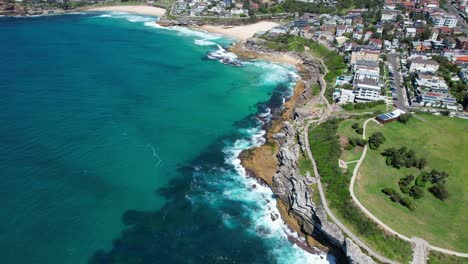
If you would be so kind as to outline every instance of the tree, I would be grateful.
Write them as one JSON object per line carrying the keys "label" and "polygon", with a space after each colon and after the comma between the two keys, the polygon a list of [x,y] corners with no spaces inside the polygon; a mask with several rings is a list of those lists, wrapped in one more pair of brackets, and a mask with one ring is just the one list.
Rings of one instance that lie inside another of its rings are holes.
{"label": "tree", "polygon": [[415,182],[416,186],[421,187],[425,187],[426,183],[426,180],[425,182],[424,178],[422,174],[419,176],[418,177]]}
{"label": "tree", "polygon": [[363,128],[362,127],[358,127],[355,131],[357,133],[361,135],[363,134]]}
{"label": "tree", "polygon": [[410,198],[406,197],[403,197],[400,201],[401,204],[409,209],[409,210],[413,211],[417,208],[416,207],[413,202],[412,202]]}
{"label": "tree", "polygon": [[430,188],[429,189],[430,192],[437,198],[443,201],[447,198],[448,198],[448,190],[447,190],[445,185],[440,183],[438,183],[436,184]]}
{"label": "tree", "polygon": [[428,161],[424,158],[420,158],[417,165],[418,169],[422,169],[426,166],[427,162]]}
{"label": "tree", "polygon": [[410,188],[409,193],[409,195],[413,197],[415,199],[419,199],[423,197],[424,195],[424,190],[422,188],[415,185],[414,185]]}
{"label": "tree", "polygon": [[381,132],[374,132],[369,138],[368,143],[369,141],[369,147],[372,149],[378,149],[380,146],[385,140],[385,138]]}
{"label": "tree", "polygon": [[359,124],[357,123],[353,123],[352,127],[353,129],[357,129],[359,126]]}
{"label": "tree", "polygon": [[406,114],[401,114],[398,119],[398,121],[405,124],[411,119],[412,115],[411,113],[404,113]]}

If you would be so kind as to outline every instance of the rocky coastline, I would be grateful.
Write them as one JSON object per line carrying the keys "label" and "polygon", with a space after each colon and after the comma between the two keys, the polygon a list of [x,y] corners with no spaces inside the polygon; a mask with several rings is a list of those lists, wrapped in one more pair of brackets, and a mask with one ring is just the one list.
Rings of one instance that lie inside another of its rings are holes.
{"label": "rocky coastline", "polygon": [[[322,85],[319,78],[322,71],[322,64],[314,58],[301,56],[291,53],[286,54],[302,59],[296,66],[301,77],[297,81],[293,95],[285,102],[282,112],[274,114],[271,122],[266,125],[266,143],[259,147],[247,150],[240,154],[241,163],[249,175],[257,178],[268,185],[276,196],[278,208],[282,218],[288,226],[306,239],[307,244],[300,247],[319,248],[337,257],[337,263],[375,263],[370,257],[364,254],[358,246],[350,239],[346,238],[338,226],[328,220],[327,215],[321,204],[313,199],[316,191],[313,187],[316,183],[315,178],[308,173],[302,176],[299,172],[298,162],[299,158],[305,150],[306,145],[302,136],[306,121],[323,114],[318,97],[312,95],[311,85]],[[255,59],[264,59],[275,58],[276,52],[264,49],[254,38],[243,44],[236,44],[231,50],[242,58]]]}

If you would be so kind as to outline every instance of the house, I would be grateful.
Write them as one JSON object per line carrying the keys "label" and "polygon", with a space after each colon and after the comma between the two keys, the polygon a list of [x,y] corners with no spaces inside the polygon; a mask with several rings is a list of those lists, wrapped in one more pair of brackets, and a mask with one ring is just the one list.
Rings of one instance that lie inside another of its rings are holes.
{"label": "house", "polygon": [[466,50],[468,49],[468,38],[466,37],[458,37],[455,39],[457,44],[456,47],[457,48],[461,49]]}
{"label": "house", "polygon": [[427,74],[418,73],[415,82],[418,89],[432,91],[430,92],[448,93],[448,87],[444,79],[441,77],[433,75]]}
{"label": "house", "polygon": [[432,14],[430,14],[430,18],[433,23],[433,26],[436,28],[441,27],[445,27],[452,28],[456,27],[457,23],[457,16],[448,14],[444,12],[436,12]]}
{"label": "house", "polygon": [[425,60],[421,58],[418,57],[410,61],[410,66],[409,71],[412,72],[429,72],[434,73],[438,70],[439,66],[439,65],[436,61],[430,60]]}
{"label": "house", "polygon": [[437,40],[439,33],[439,31],[437,29],[433,28],[432,27],[431,32],[430,39],[433,40]]}
{"label": "house", "polygon": [[408,13],[406,14],[413,12],[415,8],[415,2],[406,1],[402,3],[401,4],[400,6],[404,9],[405,13]]}
{"label": "house", "polygon": [[382,40],[374,38],[371,38],[369,41],[369,45],[379,50],[382,49],[383,42],[382,41]]}
{"label": "house", "polygon": [[455,49],[456,45],[457,45],[457,41],[452,37],[448,37],[446,38],[445,38],[443,42],[448,49]]}
{"label": "house", "polygon": [[383,9],[381,15],[381,21],[384,22],[389,21],[393,21],[393,22],[397,20],[397,16],[402,13],[401,12],[400,10],[392,9]]}
{"label": "house", "polygon": [[386,97],[381,95],[381,87],[378,80],[371,78],[362,78],[364,79],[355,80],[354,83],[355,87],[354,91],[355,95],[355,101],[358,102],[364,102],[384,100],[387,98],[384,98]]}
{"label": "house", "polygon": [[416,35],[416,28],[406,28],[405,31],[405,37],[408,38],[414,38]]}
{"label": "house", "polygon": [[338,98],[338,104],[354,103],[355,99],[355,95],[352,90],[342,89],[340,89],[340,94]]}
{"label": "house", "polygon": [[447,93],[427,92],[423,92],[421,96],[419,97],[419,101],[425,105],[425,106],[442,107],[452,106],[456,105],[456,99],[453,98]]}
{"label": "house", "polygon": [[384,48],[386,51],[390,51],[392,48],[392,44],[389,40],[385,40],[384,43]]}
{"label": "house", "polygon": [[361,30],[357,30],[353,32],[353,39],[357,39],[358,40],[362,39],[363,35],[363,32]]}
{"label": "house", "polygon": [[359,50],[361,51],[356,51],[352,52],[350,63],[353,65],[354,64],[358,61],[362,60],[369,61],[378,61],[380,53],[379,51],[371,50]]}
{"label": "house", "polygon": [[374,33],[371,31],[367,31],[364,35],[364,41],[368,41],[372,35]]}
{"label": "house", "polygon": [[336,36],[339,37],[343,36],[346,32],[346,26],[344,25],[338,25],[336,28]]}

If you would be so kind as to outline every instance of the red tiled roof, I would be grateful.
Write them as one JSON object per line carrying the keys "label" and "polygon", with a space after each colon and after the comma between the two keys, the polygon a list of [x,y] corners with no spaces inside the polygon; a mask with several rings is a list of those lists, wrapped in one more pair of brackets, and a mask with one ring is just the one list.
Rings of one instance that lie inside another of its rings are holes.
{"label": "red tiled roof", "polygon": [[460,56],[455,58],[457,59],[455,60],[462,62],[468,62],[468,56]]}

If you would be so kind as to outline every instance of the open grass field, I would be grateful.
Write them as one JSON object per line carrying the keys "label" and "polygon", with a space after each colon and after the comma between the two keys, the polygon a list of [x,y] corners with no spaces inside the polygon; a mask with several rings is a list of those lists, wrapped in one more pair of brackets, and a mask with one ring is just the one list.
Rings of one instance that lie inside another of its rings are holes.
{"label": "open grass field", "polygon": [[[409,237],[415,236],[423,238],[433,245],[461,252],[468,252],[468,236],[466,231],[468,227],[468,211],[465,207],[468,203],[468,172],[468,120],[447,117],[418,114],[427,121],[423,121],[413,118],[406,124],[395,122],[383,125],[378,125],[373,122],[368,123],[368,136],[374,131],[381,131],[388,140],[377,150],[369,150],[360,170],[355,188],[357,197],[367,209],[393,229]],[[398,180],[410,173],[417,177],[421,172],[414,168],[405,168],[397,169],[386,165],[384,156],[379,155],[381,151],[389,147],[398,148],[402,146],[415,150],[418,157],[425,157],[429,163],[424,170],[434,169],[448,172],[447,187],[450,196],[444,201],[437,200],[429,191],[425,190],[425,196],[418,200],[414,200],[417,207],[415,211],[411,211],[399,204],[391,202],[389,198],[381,192],[382,188],[392,187],[399,191]]]}
{"label": "open grass field", "polygon": [[453,256],[448,255],[437,252],[432,251],[429,253],[428,260],[428,264],[468,264],[468,258],[464,258]]}
{"label": "open grass field", "polygon": [[[361,119],[348,119],[344,120],[339,124],[338,129],[337,131],[340,136],[343,136],[349,139],[350,138],[358,138],[362,137],[362,135],[357,133],[352,127],[353,123],[358,123],[361,128],[365,120],[364,118]],[[340,157],[343,160],[347,162],[352,161],[359,159],[362,153],[362,147],[355,147],[354,149],[350,150],[343,150]],[[348,164],[348,168],[350,164]]]}

